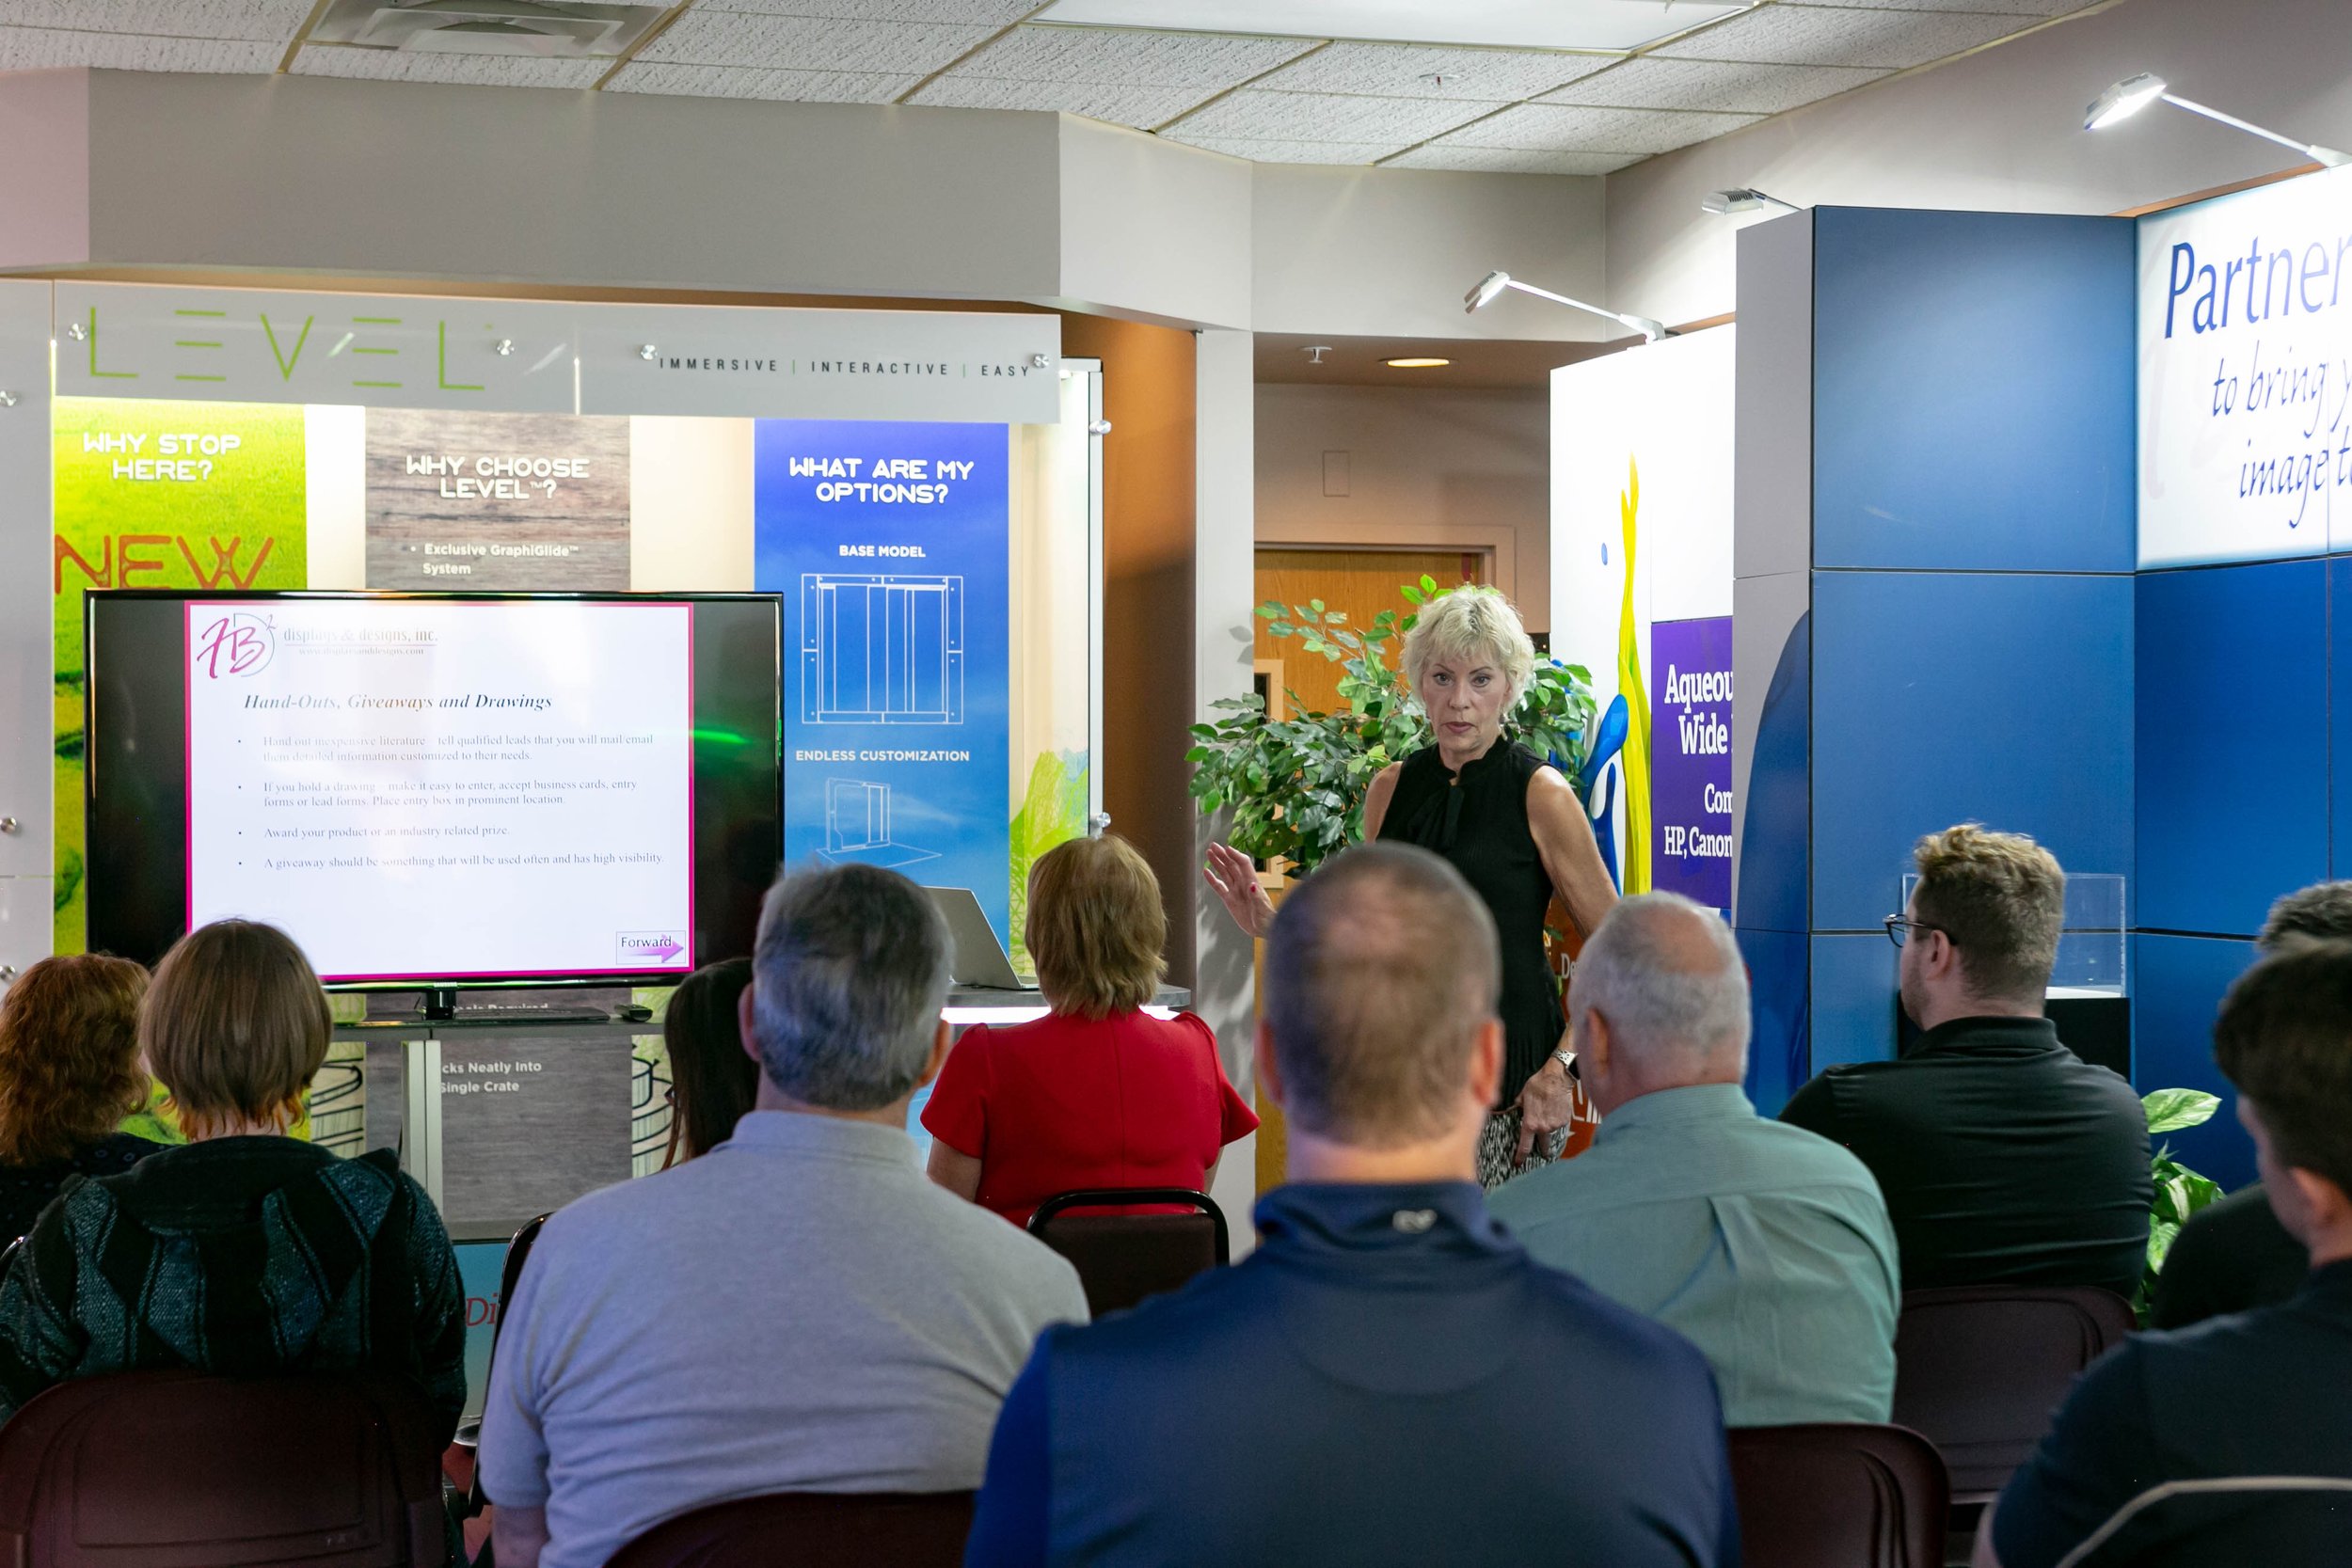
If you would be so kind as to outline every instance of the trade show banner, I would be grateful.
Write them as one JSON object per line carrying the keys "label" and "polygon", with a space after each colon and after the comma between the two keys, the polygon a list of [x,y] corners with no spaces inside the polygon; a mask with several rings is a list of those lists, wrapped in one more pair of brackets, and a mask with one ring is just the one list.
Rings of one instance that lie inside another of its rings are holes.
{"label": "trade show banner", "polygon": [[[1598,719],[1591,755],[1577,781],[1606,861],[1626,893],[1673,888],[1719,909],[1729,904],[1729,626],[1733,591],[1732,516],[1734,328],[1726,326],[1647,344],[1557,370],[1551,377],[1552,655],[1591,671]],[[1721,633],[1678,630],[1658,645],[1664,623],[1705,626],[1720,622]],[[1720,773],[1714,753],[1697,747],[1721,740]],[[1698,698],[1720,683],[1722,698]]]}
{"label": "trade show banner", "polygon": [[630,586],[629,420],[555,414],[453,414],[428,410],[372,409],[366,413],[367,585],[373,589],[627,591]]}
{"label": "trade show banner", "polygon": [[1729,616],[1654,623],[1651,631],[1653,687],[1649,709],[1653,719],[1651,885],[1654,889],[1677,893],[1728,914],[1731,900],[1732,782],[1730,737],[1733,672],[1732,621]]}
{"label": "trade show banner", "polygon": [[1005,425],[759,420],[755,428],[755,586],[785,594],[786,862],[858,863],[890,866],[926,885],[970,889],[1001,939],[1009,936],[1009,436]]}
{"label": "trade show banner", "polygon": [[2138,228],[2138,562],[2142,568],[2311,555],[2352,546],[2352,169],[2330,169],[2141,219]]}
{"label": "trade show banner", "polygon": [[300,406],[59,397],[53,417],[54,526],[53,556],[56,867],[54,939],[57,952],[80,952],[85,945],[83,596],[91,588],[298,589],[307,586],[305,410]]}

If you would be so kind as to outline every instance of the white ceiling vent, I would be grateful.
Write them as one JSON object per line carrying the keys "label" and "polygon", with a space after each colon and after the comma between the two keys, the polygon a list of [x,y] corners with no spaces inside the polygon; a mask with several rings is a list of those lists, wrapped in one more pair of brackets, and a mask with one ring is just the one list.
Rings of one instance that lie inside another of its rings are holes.
{"label": "white ceiling vent", "polygon": [[644,3],[587,3],[583,0],[334,0],[310,32],[308,40],[407,52],[556,58],[610,57],[626,52],[666,11],[666,5]]}

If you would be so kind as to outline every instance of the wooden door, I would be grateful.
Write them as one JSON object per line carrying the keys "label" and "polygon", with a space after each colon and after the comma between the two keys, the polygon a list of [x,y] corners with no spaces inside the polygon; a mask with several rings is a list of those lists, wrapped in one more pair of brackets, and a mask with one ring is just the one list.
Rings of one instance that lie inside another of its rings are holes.
{"label": "wooden door", "polygon": [[[1259,548],[1255,556],[1256,604],[1302,605],[1319,597],[1328,610],[1344,612],[1351,626],[1367,626],[1385,609],[1403,614],[1411,608],[1401,596],[1400,587],[1428,575],[1442,588],[1486,580],[1490,575],[1485,552],[1292,548]],[[1255,622],[1255,657],[1273,692],[1295,693],[1287,708],[1298,712],[1329,712],[1341,705],[1337,688],[1342,666],[1303,651],[1295,639],[1274,637],[1262,617]],[[1390,668],[1396,668],[1402,645],[1392,641],[1386,648]]]}

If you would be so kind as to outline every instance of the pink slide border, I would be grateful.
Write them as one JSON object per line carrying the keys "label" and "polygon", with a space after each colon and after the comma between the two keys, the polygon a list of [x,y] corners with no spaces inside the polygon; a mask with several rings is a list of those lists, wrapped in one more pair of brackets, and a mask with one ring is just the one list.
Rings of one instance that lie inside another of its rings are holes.
{"label": "pink slide border", "polygon": [[[534,979],[584,980],[605,979],[623,980],[643,976],[684,976],[695,969],[695,900],[698,860],[693,718],[695,687],[694,603],[689,599],[613,599],[567,600],[571,603],[628,608],[685,610],[688,626],[686,716],[689,847],[689,891],[684,967],[432,972],[320,974],[322,984],[456,981],[525,982]],[[227,610],[264,606],[274,601],[192,599],[183,602],[183,874],[185,878],[185,927],[195,928],[193,823],[195,809],[193,750],[193,657],[190,629],[199,604]],[[402,594],[396,597],[412,602],[500,608],[525,601],[455,598],[441,599]]]}

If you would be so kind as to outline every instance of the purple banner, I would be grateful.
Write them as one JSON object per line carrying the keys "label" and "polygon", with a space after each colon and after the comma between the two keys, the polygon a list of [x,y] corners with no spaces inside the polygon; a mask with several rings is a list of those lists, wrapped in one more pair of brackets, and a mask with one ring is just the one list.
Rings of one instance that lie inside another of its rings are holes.
{"label": "purple banner", "polygon": [[1652,628],[1652,885],[1721,911],[1728,908],[1731,894],[1732,796],[1732,621],[1730,616],[1655,624]]}

